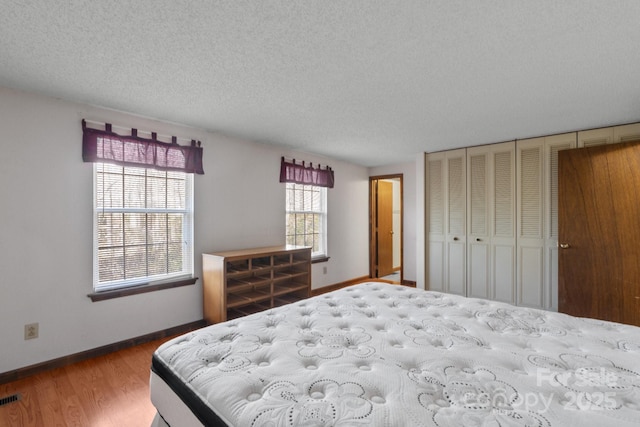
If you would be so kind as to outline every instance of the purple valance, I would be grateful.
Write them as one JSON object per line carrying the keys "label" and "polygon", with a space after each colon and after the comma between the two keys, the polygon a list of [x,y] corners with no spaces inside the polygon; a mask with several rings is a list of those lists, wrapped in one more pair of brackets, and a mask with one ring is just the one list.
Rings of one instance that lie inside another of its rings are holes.
{"label": "purple valance", "polygon": [[157,141],[157,133],[152,133],[152,138],[148,139],[137,136],[137,129],[132,129],[131,136],[124,136],[113,133],[111,124],[105,124],[105,130],[100,130],[87,127],[85,119],[82,123],[83,131],[83,161],[88,162],[100,162],[111,163],[123,166],[143,167],[163,170],[180,171],[188,173],[204,174],[202,165],[203,151],[200,141],[191,140],[191,146],[182,146],[178,144],[176,136],[172,137],[172,143]]}
{"label": "purple valance", "polygon": [[307,167],[304,161],[300,164],[296,164],[295,159],[289,163],[282,157],[281,161],[280,182],[294,183],[311,185],[330,188],[334,188],[334,171],[328,166],[322,168],[320,164],[316,169],[311,162]]}

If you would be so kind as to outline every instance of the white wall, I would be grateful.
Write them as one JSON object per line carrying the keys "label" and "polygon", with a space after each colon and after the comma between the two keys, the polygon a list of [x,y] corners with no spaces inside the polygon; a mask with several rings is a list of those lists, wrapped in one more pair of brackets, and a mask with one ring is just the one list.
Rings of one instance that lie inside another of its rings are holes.
{"label": "white wall", "polygon": [[[195,176],[195,273],[201,274],[201,252],[284,244],[284,186],[278,182],[281,155],[332,165],[337,183],[328,193],[329,262],[313,265],[312,286],[316,288],[368,275],[368,172],[366,168],[324,158],[292,152],[261,144],[229,138],[213,133],[86,105],[68,102],[0,87],[0,267],[0,373],[12,370],[202,319],[202,297],[200,284],[93,303],[86,295],[92,291],[92,165],[83,163],[81,158],[82,118],[201,140],[204,148],[204,175]],[[34,322],[40,324],[39,339],[23,340],[23,325]]]}
{"label": "white wall", "polygon": [[413,162],[369,168],[369,176],[378,176],[399,174],[403,174],[403,280],[416,281],[416,219],[416,164]]}
{"label": "white wall", "polygon": [[426,153],[418,153],[415,158],[415,212],[415,220],[414,224],[416,228],[416,243],[415,247],[416,253],[416,287],[420,289],[426,289],[426,224],[427,220],[426,201],[427,196],[426,191],[426,175],[428,172],[426,168]]}

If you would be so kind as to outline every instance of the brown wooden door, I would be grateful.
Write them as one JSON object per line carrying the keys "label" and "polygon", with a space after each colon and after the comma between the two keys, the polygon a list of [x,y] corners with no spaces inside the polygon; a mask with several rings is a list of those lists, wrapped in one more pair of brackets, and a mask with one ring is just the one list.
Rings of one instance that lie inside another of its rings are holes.
{"label": "brown wooden door", "polygon": [[393,183],[386,181],[378,180],[377,199],[377,205],[376,209],[377,215],[377,241],[378,277],[382,277],[393,273]]}
{"label": "brown wooden door", "polygon": [[558,220],[559,234],[559,311],[573,315],[640,325],[640,142],[635,142],[560,151],[559,156]]}

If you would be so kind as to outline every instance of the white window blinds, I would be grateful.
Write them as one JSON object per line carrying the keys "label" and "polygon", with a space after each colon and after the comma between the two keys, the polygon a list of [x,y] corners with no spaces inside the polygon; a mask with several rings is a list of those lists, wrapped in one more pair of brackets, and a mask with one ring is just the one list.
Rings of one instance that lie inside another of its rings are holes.
{"label": "white window blinds", "polygon": [[94,244],[94,291],[100,291],[159,281],[193,274],[193,207],[192,174],[133,167],[126,167],[103,163],[95,163]]}

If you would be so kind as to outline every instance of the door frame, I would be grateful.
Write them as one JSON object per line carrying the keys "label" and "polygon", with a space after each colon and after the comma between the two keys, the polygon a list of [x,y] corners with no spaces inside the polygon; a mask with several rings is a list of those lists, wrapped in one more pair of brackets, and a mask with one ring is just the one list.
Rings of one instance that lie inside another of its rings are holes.
{"label": "door frame", "polygon": [[399,250],[400,262],[400,283],[402,284],[404,280],[404,262],[403,247],[404,241],[403,224],[404,220],[403,183],[403,174],[378,175],[369,177],[369,278],[377,278],[377,242],[375,238],[376,233],[377,213],[376,205],[377,193],[377,187],[373,186],[379,180],[397,179],[399,181],[400,219],[400,246]]}

